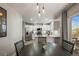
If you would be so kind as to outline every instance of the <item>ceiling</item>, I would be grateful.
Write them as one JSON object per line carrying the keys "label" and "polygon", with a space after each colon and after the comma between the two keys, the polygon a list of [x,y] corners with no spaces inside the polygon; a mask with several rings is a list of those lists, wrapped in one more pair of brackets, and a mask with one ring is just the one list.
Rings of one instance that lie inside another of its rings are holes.
{"label": "ceiling", "polygon": [[[44,4],[45,7],[45,13],[43,14],[42,12],[40,18],[38,15],[38,10],[36,8],[36,3],[10,3],[8,4],[12,7],[22,15],[24,21],[30,23],[48,23],[52,21],[53,19],[57,14],[58,13],[62,11],[62,9],[63,9],[69,4],[67,3],[46,3]],[[43,5],[42,3],[40,3],[40,7],[44,6]],[[41,10],[41,9],[40,8],[40,10]],[[32,19],[32,20],[31,21],[31,19]]]}

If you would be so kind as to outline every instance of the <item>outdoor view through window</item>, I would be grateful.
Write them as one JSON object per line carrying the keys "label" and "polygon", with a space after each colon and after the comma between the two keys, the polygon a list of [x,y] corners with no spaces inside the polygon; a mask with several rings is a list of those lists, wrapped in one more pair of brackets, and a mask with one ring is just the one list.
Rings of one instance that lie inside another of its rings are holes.
{"label": "outdoor view through window", "polygon": [[75,16],[73,17],[72,18],[72,38],[77,38],[78,40],[79,36],[79,16]]}

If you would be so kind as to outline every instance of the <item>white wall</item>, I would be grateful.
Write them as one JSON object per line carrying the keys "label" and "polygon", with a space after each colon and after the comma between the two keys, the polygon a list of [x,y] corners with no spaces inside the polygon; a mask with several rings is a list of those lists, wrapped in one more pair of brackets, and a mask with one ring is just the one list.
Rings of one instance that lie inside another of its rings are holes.
{"label": "white wall", "polygon": [[6,4],[1,4],[0,2],[0,7],[1,7],[7,10],[7,37],[4,37],[0,38],[0,55],[5,55],[6,54],[10,55],[14,53],[15,51],[14,42],[18,41],[22,39],[22,16],[13,9],[11,8],[13,7],[11,7]]}

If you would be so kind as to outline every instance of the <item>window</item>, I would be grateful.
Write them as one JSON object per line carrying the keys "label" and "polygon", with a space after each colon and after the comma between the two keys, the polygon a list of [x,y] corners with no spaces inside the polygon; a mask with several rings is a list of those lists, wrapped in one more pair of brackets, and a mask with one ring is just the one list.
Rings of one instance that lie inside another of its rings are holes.
{"label": "window", "polygon": [[72,41],[74,41],[74,39],[78,39],[79,37],[79,16],[73,16],[72,19]]}

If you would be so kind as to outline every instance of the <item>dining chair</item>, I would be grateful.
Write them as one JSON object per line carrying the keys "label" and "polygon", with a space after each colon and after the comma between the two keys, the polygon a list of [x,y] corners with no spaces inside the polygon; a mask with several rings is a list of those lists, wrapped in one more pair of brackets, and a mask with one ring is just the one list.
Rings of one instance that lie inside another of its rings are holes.
{"label": "dining chair", "polygon": [[78,54],[79,54],[79,40],[77,38],[74,43],[75,43],[74,52]]}
{"label": "dining chair", "polygon": [[38,43],[40,48],[39,48],[43,54],[45,51],[45,47],[43,47],[47,44],[46,37],[38,37]]}
{"label": "dining chair", "polygon": [[21,40],[19,41],[15,43],[14,42],[16,53],[16,55],[19,56],[21,52],[24,47],[24,44],[23,40]]}
{"label": "dining chair", "polygon": [[75,44],[71,42],[66,40],[62,40],[62,46],[65,51],[70,54],[73,54],[74,45]]}
{"label": "dining chair", "polygon": [[41,44],[45,45],[47,43],[46,38],[47,37],[38,37],[38,43]]}

